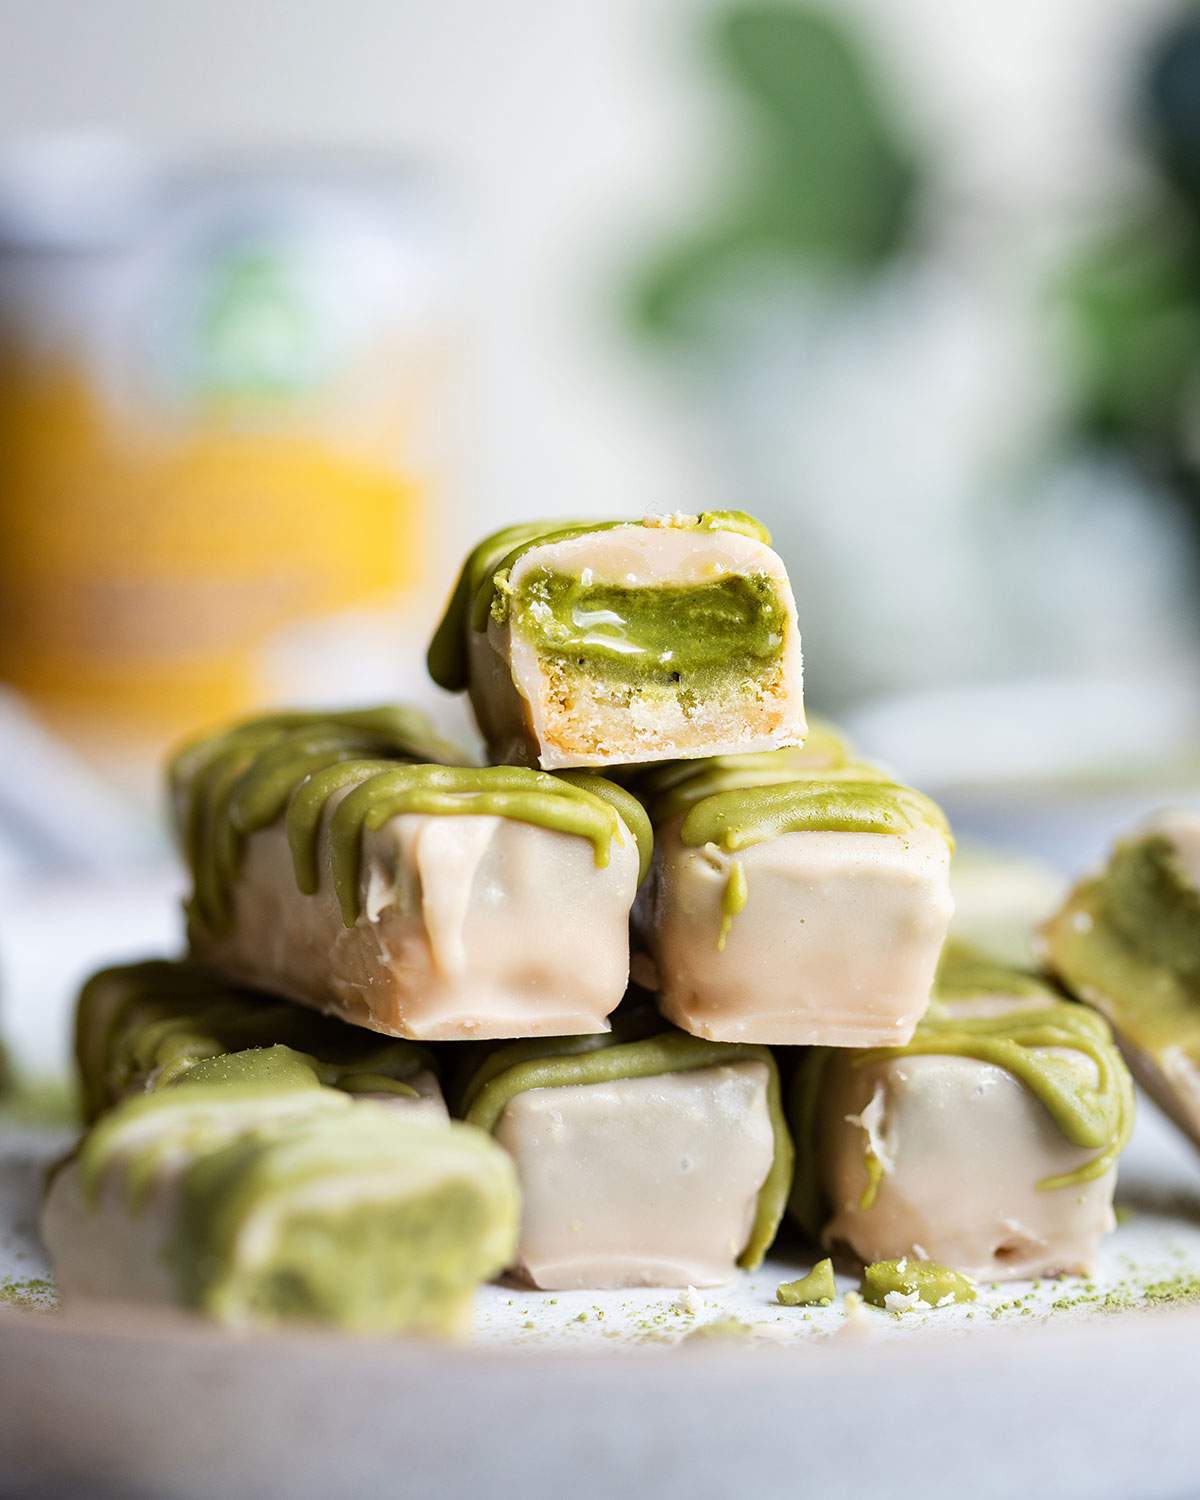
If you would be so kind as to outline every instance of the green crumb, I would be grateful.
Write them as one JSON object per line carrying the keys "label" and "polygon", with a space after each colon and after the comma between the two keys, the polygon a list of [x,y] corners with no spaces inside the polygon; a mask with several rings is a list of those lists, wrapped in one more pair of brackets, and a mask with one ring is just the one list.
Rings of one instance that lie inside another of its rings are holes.
{"label": "green crumb", "polygon": [[1123,1204],[1116,1204],[1114,1212],[1117,1225],[1120,1226],[1131,1222],[1135,1217],[1135,1211],[1129,1205]]}
{"label": "green crumb", "polygon": [[807,1275],[796,1280],[779,1285],[776,1291],[777,1302],[785,1306],[830,1306],[836,1294],[836,1289],[831,1258],[826,1258],[817,1263]]}
{"label": "green crumb", "polygon": [[581,1311],[576,1317],[574,1321],[581,1323],[586,1323],[589,1319],[589,1314],[585,1311]]}
{"label": "green crumb", "polygon": [[533,1320],[527,1320],[521,1325],[523,1330],[533,1330],[537,1327]]}
{"label": "green crumb", "polygon": [[689,1343],[698,1340],[716,1339],[720,1340],[741,1338],[753,1332],[752,1326],[730,1315],[709,1322],[688,1332],[680,1342]]}
{"label": "green crumb", "polygon": [[934,1307],[975,1301],[977,1295],[974,1283],[963,1274],[931,1262],[906,1257],[899,1260],[877,1262],[865,1268],[860,1289],[863,1298],[872,1305],[899,1313],[913,1310],[921,1303]]}
{"label": "green crumb", "polygon": [[42,1279],[6,1279],[0,1282],[0,1305],[23,1311],[51,1312],[57,1309],[58,1299],[56,1290],[52,1282]]}

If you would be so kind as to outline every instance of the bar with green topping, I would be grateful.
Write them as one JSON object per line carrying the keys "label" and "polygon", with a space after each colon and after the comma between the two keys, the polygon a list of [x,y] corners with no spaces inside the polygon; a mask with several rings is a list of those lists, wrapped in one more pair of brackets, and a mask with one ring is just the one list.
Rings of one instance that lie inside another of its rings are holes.
{"label": "bar with green topping", "polygon": [[923,1013],[952,911],[949,872],[952,843],[945,819],[936,804],[872,766],[855,761],[835,733],[821,726],[808,748],[677,762],[652,768],[631,782],[656,828],[653,870],[635,908],[638,981],[656,989],[664,1015],[694,1035],[722,1041],[860,1047],[906,1042]]}
{"label": "bar with green topping", "polygon": [[767,1048],[709,1043],[668,1028],[649,1009],[619,1012],[613,1036],[520,1042],[488,1049],[472,1068],[458,1107],[467,1121],[493,1134],[515,1160],[522,1196],[521,1228],[513,1269],[525,1282],[548,1289],[715,1285],[731,1278],[737,1266],[758,1266],[775,1235],[791,1181],[792,1145],[782,1111],[777,1067]]}
{"label": "bar with green topping", "polygon": [[1104,1235],[1115,1226],[1112,1204],[1117,1162],[1133,1126],[1132,1080],[1102,1016],[1064,997],[1043,979],[954,950],[943,965],[928,1013],[906,1046],[854,1052],[816,1047],[806,1054],[795,1076],[790,1111],[796,1136],[797,1168],[790,1209],[810,1235],[828,1248],[846,1247],[863,1262],[933,1262],[985,1281],[1090,1271]]}
{"label": "bar with green topping", "polygon": [[650,854],[651,834],[641,805],[625,790],[589,772],[554,775],[520,767],[467,766],[407,709],[265,717],[241,723],[185,746],[171,764],[177,831],[194,879],[187,921],[193,956],[236,984],[278,994],[382,1033],[419,1040],[560,1035],[602,1031],[628,985],[628,914]]}
{"label": "bar with green topping", "polygon": [[75,1013],[75,1053],[85,1120],[89,1123],[123,1098],[160,1089],[182,1079],[197,1062],[279,1044],[294,1050],[312,1069],[315,1080],[356,1097],[397,1105],[414,1118],[445,1121],[448,1117],[433,1056],[428,1048],[404,1039],[385,1038],[274,997],[229,986],[205,967],[188,961],[152,960],[101,970],[84,984]]}
{"label": "bar with green topping", "polygon": [[477,1285],[497,1274],[512,1258],[517,1222],[517,1190],[511,1162],[484,1133],[459,1124],[429,1125],[374,1101],[362,1101],[316,1082],[307,1059],[283,1046],[200,1060],[174,1083],[115,1106],[91,1128],[76,1155],[52,1174],[43,1210],[42,1229],[60,1291],[67,1302],[104,1298],[180,1307],[234,1327],[308,1323],[367,1333],[461,1331]]}
{"label": "bar with green topping", "polygon": [[428,654],[433,680],[450,691],[468,691],[493,762],[553,768],[628,764],[677,757],[755,751],[798,743],[804,738],[800,644],[791,584],[762,524],[737,511],[646,517],[640,521],[534,522],[508,528],[485,539],[468,556]]}
{"label": "bar with green topping", "polygon": [[1116,845],[1103,871],[1079,883],[1044,930],[1046,957],[1052,969],[1075,996],[1100,1010],[1112,1025],[1138,1081],[1181,1129],[1200,1145],[1200,814],[1183,810],[1160,814]]}

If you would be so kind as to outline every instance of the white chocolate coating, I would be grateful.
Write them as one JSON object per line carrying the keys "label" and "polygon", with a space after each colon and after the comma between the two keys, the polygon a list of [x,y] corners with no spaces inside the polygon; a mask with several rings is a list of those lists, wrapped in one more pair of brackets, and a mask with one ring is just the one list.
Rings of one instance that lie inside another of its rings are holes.
{"label": "white chocolate coating", "polygon": [[768,1071],[762,1062],[747,1061],[654,1077],[529,1090],[509,1102],[494,1134],[515,1159],[523,1203],[516,1272],[535,1286],[548,1289],[716,1285],[729,1279],[749,1237],[760,1191],[771,1167],[775,1146],[767,1099]]}
{"label": "white chocolate coating", "polygon": [[163,1306],[178,1302],[178,1285],[164,1253],[174,1227],[178,1196],[173,1179],[161,1177],[133,1214],[124,1183],[116,1174],[104,1178],[94,1205],[85,1202],[75,1162],[62,1167],[50,1182],[42,1209],[41,1234],[53,1264],[57,1287],[64,1300],[106,1298]]}
{"label": "white chocolate coating", "polygon": [[[950,852],[943,834],[923,827],[903,836],[829,831],[785,833],[728,856],[714,845],[684,847],[676,818],[657,830],[654,871],[637,905],[638,932],[656,967],[659,1007],[674,1023],[697,1036],[724,1041],[853,1047],[906,1044],[926,1009],[937,963],[953,909],[949,883]],[[721,949],[722,901],[734,857],[742,866],[749,895],[744,909],[732,917]]]}
{"label": "white chocolate coating", "polygon": [[545,568],[576,577],[589,569],[595,582],[645,588],[710,584],[730,575],[764,575],[774,580],[786,616],[781,654],[769,688],[749,688],[740,700],[680,703],[674,695],[618,687],[611,694],[579,677],[559,678],[545,671],[535,645],[513,629],[511,619],[472,634],[469,646],[471,700],[494,761],[552,768],[639,763],[675,757],[767,750],[801,742],[807,727],[803,711],[801,650],[793,597],[784,565],[770,546],[740,533],[664,525],[618,527],[528,549],[512,568],[509,584],[516,590],[530,571]]}
{"label": "white chocolate coating", "polygon": [[[118,1151],[106,1166],[93,1199],[85,1193],[76,1160],[65,1165],[51,1178],[42,1207],[41,1234],[52,1260],[58,1290],[65,1300],[110,1299],[162,1306],[180,1304],[182,1296],[173,1256],[181,1206],[181,1182],[197,1155],[184,1135],[156,1164],[155,1176],[134,1202],[129,1194],[130,1151]],[[268,1260],[281,1210],[336,1210],[340,1207],[424,1192],[440,1182],[475,1172],[484,1180],[495,1175],[495,1162],[475,1162],[436,1148],[452,1137],[444,1107],[438,1112],[420,1103],[387,1097],[387,1105],[427,1132],[431,1149],[397,1155],[394,1170],[349,1171],[344,1161],[318,1176],[302,1181],[283,1197],[274,1194],[242,1224],[236,1244],[237,1260],[249,1265]],[[279,1115],[311,1108],[312,1094],[305,1093],[279,1101]],[[236,1119],[230,1120],[225,1142],[238,1135]],[[199,1151],[200,1156],[224,1142],[215,1138]]]}
{"label": "white chocolate coating", "polygon": [[[1102,1237],[1115,1226],[1112,1203],[1116,1169],[1090,1182],[1046,1191],[1036,1185],[1045,1178],[1077,1169],[1096,1153],[1069,1144],[1042,1103],[1006,1070],[965,1057],[921,1055],[890,1059],[862,1067],[835,1053],[827,1067],[817,1125],[821,1185],[832,1210],[822,1236],[827,1246],[846,1245],[864,1262],[912,1256],[934,1260],[978,1279],[993,1281],[1091,1270]],[[871,1208],[860,1207],[869,1180],[864,1158],[869,1145],[884,1170]]]}
{"label": "white chocolate coating", "polygon": [[360,915],[353,927],[346,928],[330,881],[325,828],[343,793],[331,797],[321,836],[319,891],[310,896],[298,890],[282,822],[249,836],[233,895],[233,919],[227,931],[215,934],[201,928],[193,934],[194,953],[235,981],[277,993],[379,1032],[423,1040],[502,1038],[603,1032],[629,981],[628,916],[637,885],[638,852],[628,829],[612,844],[608,866],[598,868],[590,841],[504,817],[400,815],[364,835]]}
{"label": "white chocolate coating", "polygon": [[[125,1172],[134,1153],[153,1144],[162,1127],[162,1118],[151,1114],[126,1131],[122,1150],[116,1153],[97,1183],[94,1201],[88,1201],[81,1183],[77,1159],[67,1162],[51,1176],[41,1208],[40,1234],[52,1261],[57,1287],[63,1299],[106,1297],[164,1306],[179,1301],[178,1283],[165,1254],[176,1222],[181,1176],[193,1158],[178,1132],[156,1161],[154,1175],[135,1205],[131,1200]],[[211,1148],[232,1140],[241,1132],[269,1122],[299,1118],[307,1113],[353,1108],[349,1098],[330,1090],[300,1090],[247,1102],[242,1108],[224,1106],[219,1115],[206,1116],[203,1092],[190,1096],[195,1121],[203,1122]]]}
{"label": "white chocolate coating", "polygon": [[448,1123],[450,1118],[448,1108],[437,1076],[430,1069],[423,1069],[403,1081],[416,1091],[416,1098],[394,1093],[358,1093],[350,1096],[357,1100],[365,1100],[401,1111],[405,1118],[421,1123],[438,1124]]}

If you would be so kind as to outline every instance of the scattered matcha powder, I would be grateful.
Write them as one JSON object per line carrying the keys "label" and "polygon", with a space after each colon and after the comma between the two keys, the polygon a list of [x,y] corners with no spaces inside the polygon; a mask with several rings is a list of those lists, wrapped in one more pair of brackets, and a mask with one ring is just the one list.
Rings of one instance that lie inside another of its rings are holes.
{"label": "scattered matcha powder", "polygon": [[57,1292],[52,1282],[42,1279],[7,1279],[0,1282],[0,1305],[26,1311],[48,1312],[56,1310],[58,1305]]}

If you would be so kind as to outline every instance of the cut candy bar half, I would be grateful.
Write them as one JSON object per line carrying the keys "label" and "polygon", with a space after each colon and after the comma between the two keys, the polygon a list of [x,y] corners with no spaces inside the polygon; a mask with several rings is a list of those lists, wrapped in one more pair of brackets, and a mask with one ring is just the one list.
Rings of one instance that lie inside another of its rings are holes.
{"label": "cut candy bar half", "polygon": [[761,524],[739,512],[717,512],[597,523],[543,522],[514,527],[486,539],[469,555],[429,653],[429,672],[442,687],[468,692],[493,761],[544,767],[607,766],[728,752],[761,750],[797,743],[804,738],[800,642],[792,593],[785,570]]}

